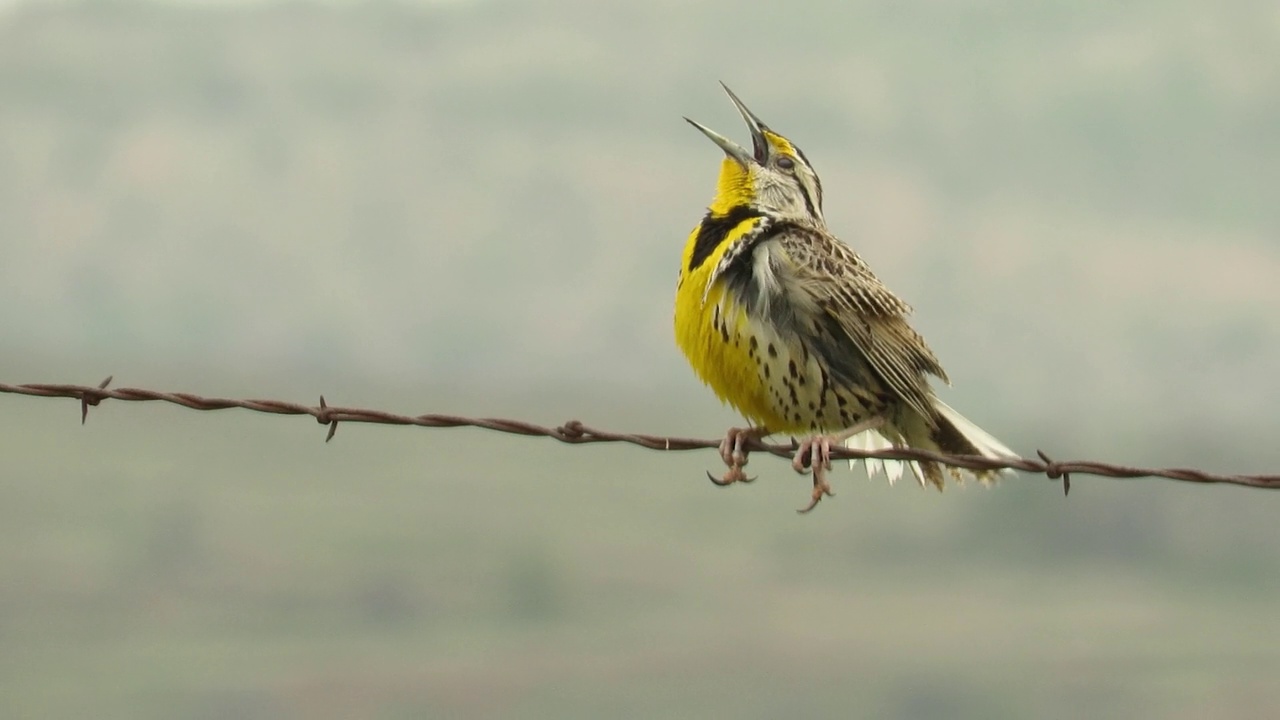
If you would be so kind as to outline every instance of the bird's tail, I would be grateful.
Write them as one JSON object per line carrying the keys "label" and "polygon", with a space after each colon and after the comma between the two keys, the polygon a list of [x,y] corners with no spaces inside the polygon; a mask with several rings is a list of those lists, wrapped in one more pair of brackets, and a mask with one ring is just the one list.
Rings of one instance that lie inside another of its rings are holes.
{"label": "bird's tail", "polygon": [[[991,458],[1018,457],[1015,453],[994,437],[971,422],[940,400],[934,399],[936,416],[934,427],[916,412],[906,411],[893,424],[853,436],[845,444],[852,449],[875,450],[897,447],[908,447],[958,455],[979,455]],[[922,486],[929,484],[941,490],[944,484],[944,475],[938,463],[927,461],[907,461],[866,459],[867,475],[871,477],[883,471],[891,484],[901,477],[908,467]],[[992,482],[1007,471],[973,471],[944,465],[947,472],[958,482],[971,477],[985,483]]]}

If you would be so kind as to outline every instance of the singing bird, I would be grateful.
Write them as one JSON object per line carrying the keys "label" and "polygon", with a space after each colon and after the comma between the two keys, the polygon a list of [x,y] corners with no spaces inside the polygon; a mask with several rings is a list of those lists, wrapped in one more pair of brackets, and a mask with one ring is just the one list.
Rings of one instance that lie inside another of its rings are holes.
{"label": "singing bird", "polygon": [[[724,151],[715,197],[685,244],[676,292],[674,322],[676,340],[698,376],[752,425],[729,429],[719,449],[728,470],[716,484],[750,481],[744,472],[749,441],[780,432],[803,437],[792,461],[796,472],[813,471],[813,492],[806,513],[832,492],[826,479],[832,447],[844,443],[864,449],[907,447],[992,458],[1016,456],[1010,449],[936,398],[927,376],[950,382],[933,352],[906,320],[912,309],[885,286],[858,255],[829,231],[823,216],[823,188],[817,173],[797,145],[768,127],[724,86],[752,135],[751,151],[689,118],[684,118]],[[944,477],[937,462],[906,462],[920,482],[943,488]],[[868,474],[884,471],[891,483],[903,474],[903,462],[867,460]],[[956,481],[970,475],[989,482],[998,473],[946,467]]]}

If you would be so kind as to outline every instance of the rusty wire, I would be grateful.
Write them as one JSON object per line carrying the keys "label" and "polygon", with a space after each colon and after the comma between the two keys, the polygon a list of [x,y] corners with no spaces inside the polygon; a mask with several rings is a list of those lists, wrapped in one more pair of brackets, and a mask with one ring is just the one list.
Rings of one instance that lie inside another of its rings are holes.
{"label": "rusty wire", "polygon": [[[74,398],[80,401],[82,425],[87,418],[88,410],[106,399],[165,402],[196,410],[218,410],[236,408],[277,415],[309,415],[328,428],[325,442],[332,439],[340,422],[431,427],[474,427],[512,434],[553,438],[568,444],[622,442],[656,450],[675,451],[717,448],[721,440],[670,437],[613,432],[592,428],[574,419],[554,428],[517,420],[497,418],[474,418],[443,414],[403,415],[376,410],[328,405],[322,395],[314,406],[276,400],[211,398],[185,393],[164,392],[135,388],[107,389],[113,378],[109,377],[95,387],[66,384],[0,384],[0,392],[30,396]],[[1042,451],[1036,451],[1040,459],[1018,458],[993,459],[979,456],[950,455],[910,447],[870,451],[837,447],[830,452],[833,459],[877,459],[933,461],[972,470],[1014,469],[1063,480],[1065,492],[1070,489],[1070,475],[1085,474],[1119,479],[1158,478],[1201,484],[1223,484],[1266,489],[1280,489],[1280,475],[1226,475],[1185,468],[1149,469],[1089,461],[1053,461]],[[790,458],[796,450],[796,443],[767,443],[751,439],[747,449]]]}

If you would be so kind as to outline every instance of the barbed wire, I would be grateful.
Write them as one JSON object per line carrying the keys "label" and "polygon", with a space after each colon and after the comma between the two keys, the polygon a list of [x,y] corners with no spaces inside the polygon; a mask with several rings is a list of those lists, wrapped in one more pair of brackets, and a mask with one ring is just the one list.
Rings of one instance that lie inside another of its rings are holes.
{"label": "barbed wire", "polygon": [[[306,415],[329,427],[324,441],[332,440],[340,422],[431,427],[473,427],[511,434],[552,438],[568,444],[626,443],[654,450],[679,451],[719,448],[720,439],[680,438],[599,430],[574,419],[553,428],[519,420],[496,418],[478,418],[441,414],[404,415],[365,408],[330,406],[322,395],[315,406],[277,400],[212,398],[189,393],[165,392],[136,388],[107,388],[114,378],[108,377],[95,387],[69,384],[0,384],[0,392],[27,396],[68,398],[80,400],[82,425],[86,420],[89,409],[107,399],[135,402],[159,401],[203,411],[239,408],[256,412],[280,415]],[[1014,469],[1063,481],[1064,493],[1070,490],[1070,476],[1082,474],[1121,479],[1156,478],[1202,484],[1222,484],[1267,489],[1280,489],[1280,475],[1226,475],[1185,468],[1139,468],[1094,461],[1053,461],[1045,452],[1037,450],[1038,459],[1024,458],[995,459],[978,456],[944,454],[916,448],[897,448],[872,451],[841,447],[831,449],[831,459],[865,459],[933,461],[971,470],[993,470]],[[797,443],[769,443],[753,439],[744,444],[749,451],[766,453],[790,459],[797,449]]]}

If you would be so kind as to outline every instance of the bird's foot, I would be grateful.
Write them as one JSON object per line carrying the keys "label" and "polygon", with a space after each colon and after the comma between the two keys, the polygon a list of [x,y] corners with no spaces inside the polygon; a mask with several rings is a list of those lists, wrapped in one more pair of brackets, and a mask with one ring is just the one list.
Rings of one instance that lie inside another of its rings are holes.
{"label": "bird's foot", "polygon": [[796,472],[803,474],[811,470],[813,475],[813,488],[811,500],[808,506],[797,511],[802,514],[812,511],[827,496],[833,497],[834,493],[826,478],[826,474],[831,468],[831,448],[840,446],[851,437],[865,431],[881,428],[885,421],[882,417],[875,416],[847,428],[835,434],[815,435],[800,442],[794,454],[792,466]]}
{"label": "bird's foot", "polygon": [[748,462],[748,452],[747,445],[750,441],[759,439],[768,434],[767,429],[760,427],[749,428],[730,428],[718,447],[722,459],[729,468],[719,480],[708,471],[708,478],[715,484],[719,486],[726,486],[737,482],[748,483],[756,479],[748,476],[742,471]]}
{"label": "bird's foot", "polygon": [[802,474],[811,471],[813,476],[813,489],[810,504],[796,512],[806,514],[815,508],[824,497],[835,495],[826,478],[826,473],[831,469],[830,454],[833,442],[838,443],[839,439],[829,435],[817,435],[800,442],[793,458],[792,466],[795,471]]}

